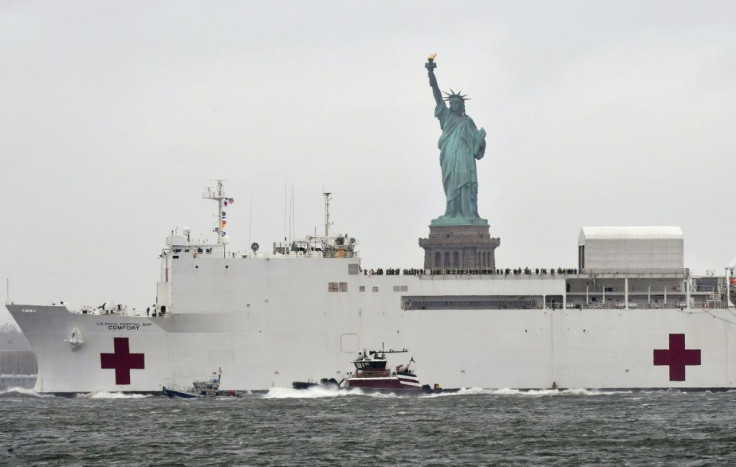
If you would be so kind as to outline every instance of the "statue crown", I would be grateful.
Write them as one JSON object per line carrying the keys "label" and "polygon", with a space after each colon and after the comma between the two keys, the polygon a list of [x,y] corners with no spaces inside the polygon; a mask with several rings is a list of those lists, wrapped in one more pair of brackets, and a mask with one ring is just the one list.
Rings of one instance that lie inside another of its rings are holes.
{"label": "statue crown", "polygon": [[461,91],[456,93],[451,89],[450,88],[450,93],[444,92],[445,96],[445,97],[442,98],[446,101],[448,101],[454,98],[461,99],[463,102],[471,99],[465,95],[461,94]]}

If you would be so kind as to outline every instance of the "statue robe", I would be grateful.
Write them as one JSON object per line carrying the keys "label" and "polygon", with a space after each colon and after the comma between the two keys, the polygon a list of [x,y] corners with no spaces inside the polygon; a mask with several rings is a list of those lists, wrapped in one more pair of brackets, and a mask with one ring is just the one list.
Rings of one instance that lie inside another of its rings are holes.
{"label": "statue robe", "polygon": [[435,116],[439,119],[442,133],[438,143],[444,190],[446,195],[446,213],[442,216],[445,220],[454,219],[479,219],[477,204],[477,177],[475,160],[483,158],[485,150],[485,140],[470,117],[452,112],[443,101],[435,107]]}

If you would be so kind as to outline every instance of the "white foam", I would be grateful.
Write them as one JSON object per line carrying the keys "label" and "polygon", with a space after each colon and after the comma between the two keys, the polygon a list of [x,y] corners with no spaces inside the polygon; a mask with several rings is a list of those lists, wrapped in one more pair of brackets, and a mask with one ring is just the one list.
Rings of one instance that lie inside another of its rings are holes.
{"label": "white foam", "polygon": [[511,394],[517,394],[521,392],[517,390],[503,389],[498,390],[478,388],[461,388],[456,390],[454,389],[450,391],[446,392],[423,394],[420,396],[423,398],[448,397],[460,396],[475,395]]}
{"label": "white foam", "polygon": [[[458,396],[479,395],[513,396],[526,397],[561,396],[607,396],[624,393],[631,393],[627,391],[608,391],[577,388],[567,389],[547,389],[525,390],[508,388],[492,389],[472,388],[461,388],[456,391],[431,394],[421,394],[420,398],[454,397]],[[340,397],[349,395],[382,398],[393,398],[410,397],[395,393],[364,392],[359,389],[341,390],[325,388],[318,386],[300,390],[289,388],[272,388],[262,397],[273,399],[304,398],[317,398]]]}
{"label": "white foam", "polygon": [[494,390],[491,394],[506,395],[514,395],[535,397],[546,396],[590,396],[613,395],[621,392],[593,390],[580,388],[562,389],[564,390],[555,389],[521,390],[505,388],[503,389]]}
{"label": "white foam", "polygon": [[31,389],[22,388],[18,387],[11,387],[6,391],[0,392],[0,395],[4,395],[17,394],[25,396],[40,397],[38,398],[49,397],[55,397],[52,395],[44,394],[40,394],[35,391]]}
{"label": "white foam", "polygon": [[411,394],[402,395],[398,393],[388,392],[390,393],[372,392],[365,393],[359,389],[350,389],[349,393],[350,392],[354,392],[356,395],[365,396],[379,398],[400,398],[413,397],[415,394]]}
{"label": "white foam", "polygon": [[[485,394],[490,394],[503,393],[510,390],[506,389],[494,390],[485,389],[481,388],[472,387],[468,388],[460,388],[460,390],[453,394],[464,395]],[[445,393],[448,395],[452,395],[453,393]]]}
{"label": "white foam", "polygon": [[80,395],[80,397],[87,397],[90,399],[136,399],[152,397],[150,395],[138,394],[127,394],[119,392],[94,392],[89,394],[84,395]]}
{"label": "white foam", "polygon": [[338,397],[348,395],[348,391],[342,391],[335,389],[330,389],[317,386],[306,389],[299,389],[276,387],[278,388],[272,388],[262,397],[270,399],[308,398],[315,398]]}
{"label": "white foam", "polygon": [[262,397],[272,399],[303,398],[327,398],[334,397],[357,396],[380,398],[394,398],[407,397],[395,393],[367,392],[363,392],[360,388],[340,389],[330,389],[319,386],[315,386],[307,389],[303,389],[299,390],[290,388],[272,388]]}
{"label": "white foam", "polygon": [[427,397],[449,397],[456,396],[479,395],[519,396],[524,397],[559,396],[593,396],[610,395],[624,393],[628,393],[628,391],[607,391],[583,389],[566,389],[562,390],[556,389],[547,389],[525,390],[506,388],[493,389],[473,388],[461,388],[456,391],[427,395]]}

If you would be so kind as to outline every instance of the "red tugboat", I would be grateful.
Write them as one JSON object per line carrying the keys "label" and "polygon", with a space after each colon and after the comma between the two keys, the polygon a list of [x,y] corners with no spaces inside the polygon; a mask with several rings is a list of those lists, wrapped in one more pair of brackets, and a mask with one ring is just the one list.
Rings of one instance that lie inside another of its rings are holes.
{"label": "red tugboat", "polygon": [[398,365],[394,371],[387,367],[386,354],[401,353],[408,353],[406,349],[398,351],[392,350],[383,350],[379,351],[367,351],[359,352],[358,357],[352,362],[355,366],[355,373],[349,373],[341,386],[346,389],[360,389],[364,391],[406,394],[437,393],[443,391],[436,383],[433,388],[428,385],[421,385],[415,373],[411,370],[410,366],[414,361],[413,356],[406,365]]}
{"label": "red tugboat", "polygon": [[293,389],[309,389],[313,387],[320,387],[326,389],[346,390],[357,389],[366,392],[392,393],[402,395],[411,395],[434,394],[444,392],[440,385],[435,383],[433,387],[421,384],[410,366],[414,361],[413,356],[406,365],[399,365],[393,370],[387,367],[387,354],[400,353],[407,353],[407,349],[399,350],[383,350],[377,351],[366,351],[360,352],[354,361],[355,371],[339,382],[332,378],[322,378],[319,384],[311,381],[305,382],[296,381],[292,383]]}

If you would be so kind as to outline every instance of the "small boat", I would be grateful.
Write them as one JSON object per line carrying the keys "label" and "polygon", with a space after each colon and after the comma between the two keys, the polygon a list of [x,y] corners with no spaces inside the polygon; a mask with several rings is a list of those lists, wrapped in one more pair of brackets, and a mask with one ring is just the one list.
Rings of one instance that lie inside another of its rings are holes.
{"label": "small boat", "polygon": [[418,377],[410,367],[414,361],[413,356],[406,365],[399,365],[393,370],[387,367],[387,354],[402,353],[408,353],[406,349],[397,351],[393,350],[383,350],[377,351],[367,351],[359,352],[358,356],[353,362],[355,369],[355,373],[349,373],[343,384],[345,389],[360,389],[367,392],[377,392],[403,394],[416,394],[441,392],[441,387],[437,384],[432,387],[420,383]]}
{"label": "small boat", "polygon": [[296,381],[291,384],[294,389],[309,389],[314,387],[318,387],[326,389],[340,389],[341,382],[339,382],[333,378],[322,378],[319,383],[311,381],[304,382]]}
{"label": "small boat", "polygon": [[192,388],[182,389],[173,386],[169,387],[163,387],[163,393],[170,398],[176,397],[190,399],[194,398],[227,396],[236,397],[241,395],[235,391],[223,391],[219,389],[222,371],[220,367],[217,372],[213,372],[212,377],[208,380],[194,381]]}
{"label": "small boat", "polygon": [[420,384],[417,376],[411,368],[411,363],[415,363],[413,356],[406,365],[399,365],[393,370],[387,367],[387,354],[402,353],[407,353],[407,349],[399,350],[383,350],[377,351],[367,351],[359,352],[357,358],[352,362],[355,367],[355,373],[348,373],[347,377],[339,383],[333,378],[322,378],[320,383],[310,382],[292,382],[293,389],[308,389],[314,387],[319,387],[348,390],[359,389],[364,392],[372,392],[391,393],[405,395],[414,395],[439,393],[443,391],[439,384],[432,386]]}

